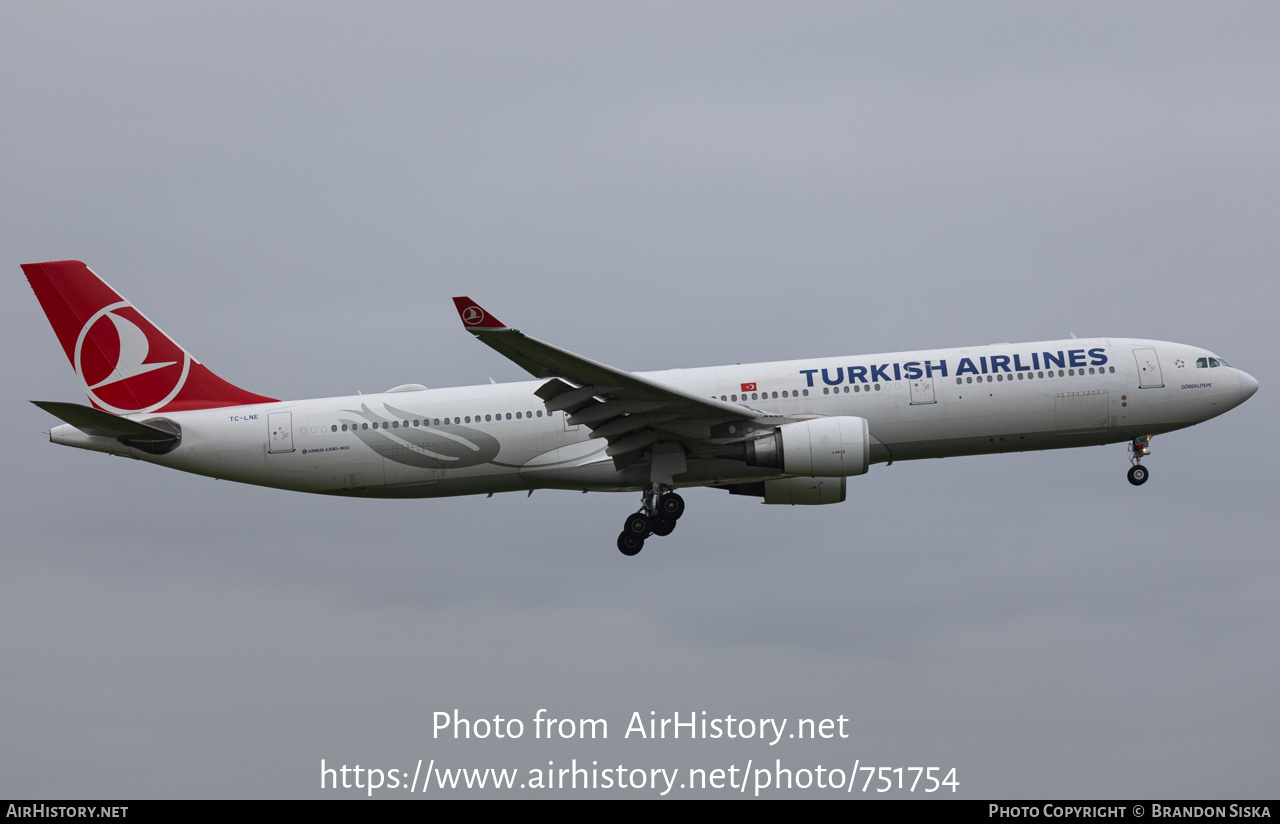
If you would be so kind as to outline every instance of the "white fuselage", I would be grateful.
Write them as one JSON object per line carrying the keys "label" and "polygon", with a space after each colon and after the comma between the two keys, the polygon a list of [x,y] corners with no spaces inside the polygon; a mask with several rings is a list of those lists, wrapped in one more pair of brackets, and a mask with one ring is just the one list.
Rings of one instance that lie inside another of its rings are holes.
{"label": "white fuselage", "polygon": [[[1221,414],[1247,400],[1258,384],[1230,366],[1200,367],[1212,354],[1196,347],[1157,341],[1097,338],[672,370],[641,374],[666,385],[793,419],[809,416],[856,416],[868,420],[872,462],[1071,447],[1118,442],[1186,427]],[[200,475],[298,491],[376,497],[431,497],[546,488],[612,490],[645,488],[651,478],[647,464],[615,468],[603,438],[593,438],[587,426],[571,426],[563,412],[549,412],[535,392],[546,380],[281,402],[163,414],[181,427],[181,444],[169,454],[155,455],[63,425],[50,430],[53,442],[132,457]],[[729,458],[692,458],[674,486],[742,483],[786,476]],[[125,417],[143,421],[156,415],[136,414]]]}

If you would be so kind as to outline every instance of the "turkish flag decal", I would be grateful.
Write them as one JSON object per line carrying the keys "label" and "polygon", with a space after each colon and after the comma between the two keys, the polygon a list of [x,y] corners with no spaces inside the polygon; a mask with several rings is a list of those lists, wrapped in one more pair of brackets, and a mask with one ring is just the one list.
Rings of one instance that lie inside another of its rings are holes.
{"label": "turkish flag decal", "polygon": [[740,392],[748,392],[757,391],[757,385],[754,381],[750,383],[743,383],[742,382]]}

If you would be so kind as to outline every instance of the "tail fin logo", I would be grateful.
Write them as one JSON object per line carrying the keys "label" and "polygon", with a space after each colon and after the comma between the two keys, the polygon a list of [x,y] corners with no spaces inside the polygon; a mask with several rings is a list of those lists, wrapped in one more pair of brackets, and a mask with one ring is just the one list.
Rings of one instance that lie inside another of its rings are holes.
{"label": "tail fin logo", "polygon": [[169,339],[126,300],[103,307],[93,314],[80,330],[74,349],[73,366],[92,402],[103,409],[117,414],[154,411],[168,404],[180,393],[188,378],[192,359],[188,353]]}

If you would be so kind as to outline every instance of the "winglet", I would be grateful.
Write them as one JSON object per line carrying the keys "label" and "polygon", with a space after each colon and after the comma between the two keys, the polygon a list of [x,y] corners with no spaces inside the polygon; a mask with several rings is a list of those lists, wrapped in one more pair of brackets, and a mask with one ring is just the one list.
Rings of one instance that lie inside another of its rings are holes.
{"label": "winglet", "polygon": [[487,312],[469,297],[462,296],[452,298],[465,327],[472,330],[483,329],[503,329],[507,326]]}

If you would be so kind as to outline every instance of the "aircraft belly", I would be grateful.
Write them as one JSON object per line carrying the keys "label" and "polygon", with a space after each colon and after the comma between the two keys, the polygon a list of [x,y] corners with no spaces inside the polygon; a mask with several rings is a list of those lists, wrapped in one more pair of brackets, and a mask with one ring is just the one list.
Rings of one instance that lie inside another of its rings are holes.
{"label": "aircraft belly", "polygon": [[1110,424],[1110,404],[1109,395],[1106,390],[1087,390],[1060,392],[1055,395],[1054,415],[1055,429],[1063,433],[1079,431],[1106,430]]}
{"label": "aircraft belly", "polygon": [[1047,402],[1039,396],[1018,398],[1009,396],[1004,396],[971,398],[966,396],[955,399],[949,403],[944,429],[946,437],[953,439],[976,438],[1005,434],[1042,431],[1053,428],[1051,401]]}
{"label": "aircraft belly", "polygon": [[[625,485],[625,473],[618,470],[613,461],[606,453],[608,442],[603,439],[585,439],[551,449],[528,460],[519,468],[519,477],[532,486],[575,489],[590,488],[603,489]],[[649,464],[645,463],[643,473],[647,480]],[[630,473],[639,477],[640,470],[636,469]],[[546,439],[554,443],[560,439]]]}
{"label": "aircraft belly", "polygon": [[[520,478],[529,485],[541,488],[611,490],[615,491],[649,488],[651,481],[649,461],[641,461],[619,470],[605,453],[607,443],[602,439],[583,441],[543,453],[520,467]],[[760,480],[779,476],[775,469],[747,467],[742,462],[720,459],[693,459],[688,461],[687,470],[674,476],[674,486],[681,487]]]}
{"label": "aircraft belly", "polygon": [[1215,417],[1235,407],[1240,402],[1238,391],[1234,388],[1219,390],[1215,387],[1207,391],[1198,389],[1180,387],[1168,390],[1173,395],[1166,405],[1168,417],[1172,419],[1191,419],[1202,421]]}

